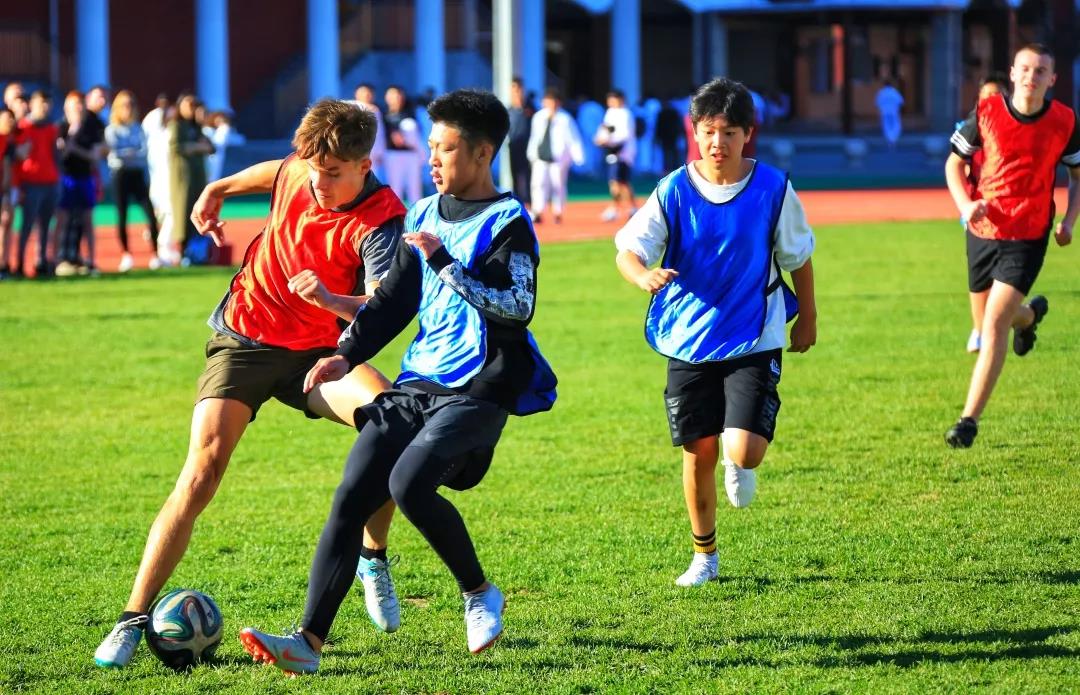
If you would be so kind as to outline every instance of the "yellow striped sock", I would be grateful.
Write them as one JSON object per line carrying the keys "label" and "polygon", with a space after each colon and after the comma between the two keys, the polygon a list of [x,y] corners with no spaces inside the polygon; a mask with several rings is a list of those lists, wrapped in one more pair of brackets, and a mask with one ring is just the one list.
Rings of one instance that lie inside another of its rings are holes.
{"label": "yellow striped sock", "polygon": [[706,534],[700,536],[692,533],[695,553],[716,553],[716,534],[715,529]]}

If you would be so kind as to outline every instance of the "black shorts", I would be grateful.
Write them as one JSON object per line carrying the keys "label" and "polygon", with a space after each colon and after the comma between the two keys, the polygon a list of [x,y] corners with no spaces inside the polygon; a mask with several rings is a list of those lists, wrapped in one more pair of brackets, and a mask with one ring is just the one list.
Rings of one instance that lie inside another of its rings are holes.
{"label": "black shorts", "polygon": [[669,359],[665,403],[673,446],[678,446],[721,433],[726,428],[744,429],[759,435],[772,442],[777,416],[781,403],[777,388],[781,376],[782,350],[775,349],[728,360],[693,364],[673,359]]}
{"label": "black shorts", "polygon": [[614,162],[608,162],[608,179],[610,182],[625,183],[629,183],[631,171],[628,163],[618,159]]}
{"label": "black shorts", "polygon": [[199,379],[196,403],[207,398],[227,398],[246,403],[252,410],[251,420],[254,421],[261,405],[273,397],[285,404],[303,412],[310,418],[315,419],[321,417],[307,408],[307,395],[303,390],[304,377],[318,359],[334,354],[334,348],[321,348],[301,351],[275,347],[251,347],[230,336],[215,332],[206,345],[206,365]]}
{"label": "black shorts", "polygon": [[355,418],[362,433],[369,428],[377,430],[382,436],[398,442],[402,451],[407,447],[418,447],[428,450],[431,455],[448,463],[439,484],[458,490],[467,490],[480,483],[490,466],[496,448],[509,413],[495,403],[460,394],[430,393],[407,383],[381,393],[370,403],[359,408]]}
{"label": "black shorts", "polygon": [[988,290],[992,284],[996,280],[1012,286],[1026,296],[1030,291],[1042,267],[1047,249],[1049,233],[1037,240],[1001,240],[981,238],[967,231],[966,236],[969,288],[970,292],[982,292]]}

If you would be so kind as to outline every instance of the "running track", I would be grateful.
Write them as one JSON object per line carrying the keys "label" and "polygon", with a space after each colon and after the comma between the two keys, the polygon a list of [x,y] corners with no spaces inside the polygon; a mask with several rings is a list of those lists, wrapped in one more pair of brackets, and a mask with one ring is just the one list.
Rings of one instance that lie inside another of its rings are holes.
{"label": "running track", "polygon": [[[832,191],[806,191],[799,194],[812,226],[877,222],[954,219],[958,216],[945,187],[931,189]],[[619,227],[619,223],[603,223],[598,219],[606,204],[602,201],[569,203],[562,224],[545,223],[535,226],[542,243],[611,238]],[[233,263],[239,263],[244,250],[264,224],[262,219],[231,219],[226,229],[227,238],[233,248]],[[98,265],[103,272],[115,272],[121,256],[115,228],[100,227],[96,230]],[[148,244],[141,239],[142,225],[136,225],[128,231],[137,268],[145,268],[150,256]],[[1059,187],[1055,195],[1057,209],[1062,212],[1066,208],[1067,190]],[[36,258],[35,245],[32,241],[27,254],[28,259]]]}

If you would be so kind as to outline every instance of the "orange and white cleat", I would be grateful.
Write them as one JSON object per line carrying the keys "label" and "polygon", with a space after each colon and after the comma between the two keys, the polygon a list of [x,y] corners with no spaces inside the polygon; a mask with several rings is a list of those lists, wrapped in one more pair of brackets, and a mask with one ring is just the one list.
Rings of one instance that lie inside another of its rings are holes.
{"label": "orange and white cleat", "polygon": [[320,654],[314,650],[299,629],[290,635],[278,636],[272,635],[250,628],[243,628],[238,635],[244,648],[252,657],[254,661],[273,665],[282,670],[286,675],[293,676],[316,672],[320,662]]}

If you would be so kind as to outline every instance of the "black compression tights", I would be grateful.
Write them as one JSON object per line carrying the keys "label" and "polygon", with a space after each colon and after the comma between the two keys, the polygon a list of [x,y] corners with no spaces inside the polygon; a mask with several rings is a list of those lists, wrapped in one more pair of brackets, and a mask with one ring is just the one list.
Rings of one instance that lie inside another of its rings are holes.
{"label": "black compression tights", "polygon": [[318,543],[310,572],[307,599],[302,626],[324,640],[342,602],[351,588],[362,548],[362,529],[368,518],[392,497],[404,515],[418,529],[451,571],[462,591],[474,590],[485,582],[485,578],[463,520],[454,506],[437,492],[438,486],[457,473],[465,459],[447,461],[436,456],[427,448],[409,445],[411,438],[394,440],[369,424],[360,433],[347,459],[343,479],[336,491],[329,516]]}

